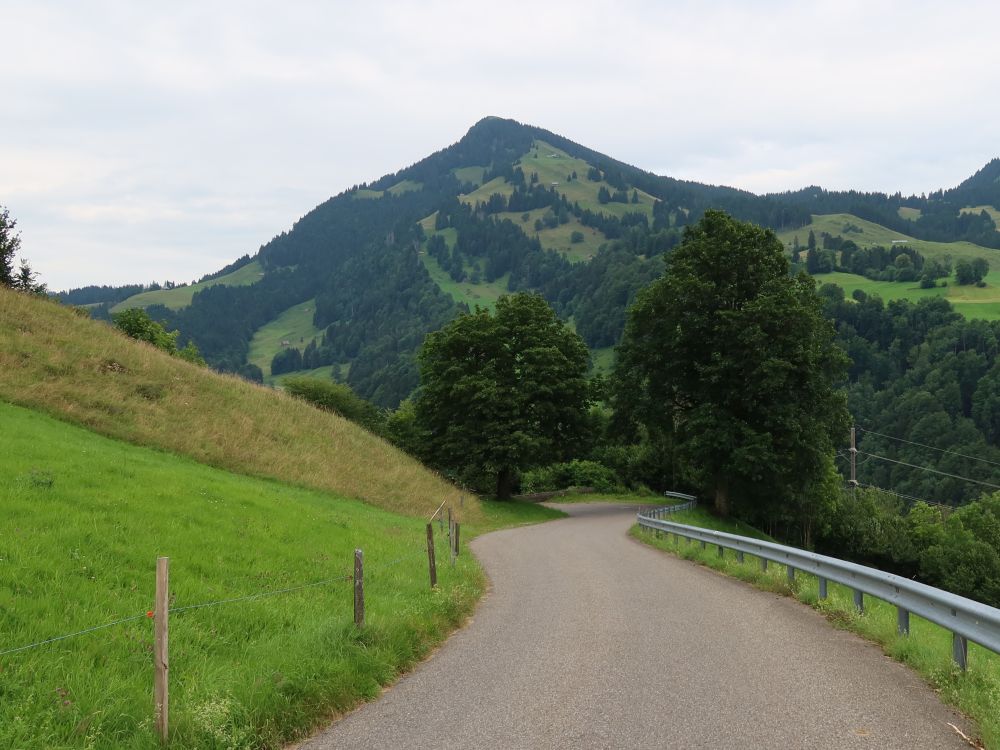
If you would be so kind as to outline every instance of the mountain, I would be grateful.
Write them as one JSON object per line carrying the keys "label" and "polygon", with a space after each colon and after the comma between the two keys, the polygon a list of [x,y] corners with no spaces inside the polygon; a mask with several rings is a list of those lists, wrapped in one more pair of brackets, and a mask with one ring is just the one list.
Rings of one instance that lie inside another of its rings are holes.
{"label": "mountain", "polygon": [[[999,160],[954,189],[921,197],[852,192],[829,192],[817,187],[763,196],[740,190],[659,176],[616,160],[546,130],[490,116],[479,122],[458,142],[402,170],[351,189],[319,205],[263,247],[194,286],[148,292],[123,299],[109,293],[97,313],[138,304],[195,343],[215,368],[269,381],[288,372],[309,371],[346,380],[359,394],[383,406],[396,406],[418,383],[414,356],[425,335],[476,304],[488,306],[503,292],[528,289],[540,291],[595,351],[614,345],[622,329],[625,310],[637,290],[661,273],[664,255],[680,241],[684,227],[712,207],[785,233],[808,226],[816,214],[846,213],[921,240],[974,242],[983,253],[1000,245],[992,210],[1000,205]],[[104,293],[91,287],[83,299],[92,304]]]}

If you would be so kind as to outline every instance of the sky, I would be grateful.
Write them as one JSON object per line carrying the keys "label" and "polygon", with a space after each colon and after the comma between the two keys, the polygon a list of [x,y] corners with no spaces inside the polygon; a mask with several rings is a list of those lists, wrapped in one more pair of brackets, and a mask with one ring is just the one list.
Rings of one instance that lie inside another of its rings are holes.
{"label": "sky", "polygon": [[191,281],[251,253],[322,201],[352,186],[391,173],[453,143],[484,115],[504,116],[550,130],[603,153],[659,174],[769,193],[808,185],[914,194],[954,186],[1000,154],[1000,99],[998,92],[1000,4],[994,2],[712,1],[385,2],[208,0],[154,4],[119,0],[2,0],[4,40],[0,48],[0,202],[19,223],[23,255],[53,291],[86,285]]}

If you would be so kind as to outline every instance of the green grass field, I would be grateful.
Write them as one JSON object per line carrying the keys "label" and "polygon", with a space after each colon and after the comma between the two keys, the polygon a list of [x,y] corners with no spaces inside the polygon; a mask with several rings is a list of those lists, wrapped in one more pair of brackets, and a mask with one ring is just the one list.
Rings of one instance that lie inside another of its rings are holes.
{"label": "green grass field", "polygon": [[399,195],[408,192],[420,190],[423,188],[423,183],[411,180],[403,180],[386,189],[390,194]]}
{"label": "green grass field", "polygon": [[[549,209],[541,208],[524,213],[504,212],[496,214],[498,219],[508,219],[523,230],[530,237],[537,237],[544,249],[550,249],[561,253],[572,262],[583,262],[591,259],[608,240],[603,233],[591,227],[584,226],[575,216],[570,215],[568,223],[551,228],[546,227],[539,231],[535,231],[535,222],[542,219]],[[572,243],[572,232],[580,232],[583,236],[583,242]],[[526,213],[528,218],[524,219]]]}
{"label": "green grass field", "polygon": [[[828,215],[813,215],[811,223],[803,227],[778,233],[779,238],[789,249],[797,235],[801,247],[805,248],[809,231],[813,230],[819,244],[822,232],[852,240],[860,247],[879,245],[890,248],[894,241],[904,240],[907,246],[912,247],[926,257],[949,255],[955,260],[982,257],[998,261],[998,251],[967,242],[958,242],[946,243],[918,240],[849,214],[830,214]],[[847,231],[849,227],[855,227],[861,231]]]}
{"label": "green grass field", "polygon": [[937,287],[929,289],[921,289],[918,282],[894,282],[874,281],[853,274],[839,273],[821,274],[814,276],[820,284],[833,283],[843,288],[848,298],[856,290],[860,289],[867,294],[880,296],[883,300],[908,299],[914,301],[931,297],[944,297],[952,303],[956,311],[970,319],[1000,320],[1000,269],[989,271],[985,279],[988,286],[981,288],[972,285],[966,286],[957,286],[952,278],[947,287]]}
{"label": "green grass field", "polygon": [[[171,557],[171,604],[176,607],[249,596],[326,580],[334,582],[285,594],[178,613],[170,617],[172,747],[278,747],[335,713],[373,696],[463,620],[482,591],[484,580],[470,554],[459,557],[459,566],[439,565],[439,591],[428,590],[424,520],[400,516],[345,498],[215,470],[177,456],[110,440],[33,412],[0,402],[0,494],[5,512],[0,520],[0,652],[137,614],[140,618],[106,630],[0,657],[0,746],[15,748],[156,748],[151,725],[151,621],[144,615],[151,607],[156,556]],[[359,633],[352,624],[352,585],[342,579],[352,568],[355,547],[365,550],[367,627]],[[441,559],[447,547],[439,535]]]}
{"label": "green grass field", "polygon": [[[594,182],[587,179],[586,175],[590,165],[583,160],[574,158],[542,141],[535,141],[531,150],[520,158],[516,164],[521,167],[528,179],[533,172],[538,174],[540,184],[548,187],[556,183],[557,190],[572,203],[578,202],[582,208],[612,216],[620,217],[626,213],[645,213],[651,220],[654,197],[642,191],[638,191],[639,203],[635,204],[610,203],[601,204],[598,199],[598,193],[601,186],[615,191],[606,181]],[[466,202],[486,201],[494,192],[510,197],[514,187],[502,178],[494,178],[460,199]],[[577,180],[567,180],[574,170],[577,174]]]}
{"label": "green grass field", "polygon": [[904,206],[899,208],[897,212],[900,217],[912,221],[916,221],[922,215],[922,211],[918,208],[906,207]]}
{"label": "green grass field", "polygon": [[217,285],[234,286],[247,286],[255,283],[263,277],[263,269],[258,261],[254,261],[228,274],[205,282],[172,289],[143,292],[128,298],[111,308],[112,313],[135,307],[145,307],[156,304],[161,304],[171,309],[179,309],[190,305],[195,292]]}
{"label": "green grass field", "polygon": [[[267,383],[271,377],[270,366],[273,356],[284,348],[293,347],[303,350],[311,340],[322,337],[322,331],[313,325],[313,317],[315,310],[315,300],[311,299],[290,308],[255,332],[249,346],[248,361],[260,367]],[[282,342],[289,342],[285,346]]]}
{"label": "green grass field", "polygon": [[[951,661],[951,632],[911,614],[911,635],[902,637],[896,633],[896,608],[872,597],[865,597],[865,614],[859,614],[854,608],[852,591],[838,584],[830,583],[827,600],[819,600],[817,579],[798,570],[793,583],[789,584],[784,566],[772,563],[765,573],[760,570],[759,559],[747,553],[744,563],[737,562],[732,551],[720,559],[716,547],[701,548],[700,544],[655,535],[634,526],[631,535],[651,546],[696,562],[769,591],[792,596],[822,612],[834,626],[848,629],[881,646],[885,653],[917,671],[946,702],[956,706],[978,723],[986,749],[998,750],[1000,743],[1000,656],[974,644],[969,643],[969,671],[963,674]],[[765,539],[759,532],[747,533],[748,528],[734,521],[721,521],[700,508],[693,511],[680,512],[664,520]]]}
{"label": "green grass field", "polygon": [[[486,582],[472,555],[460,554],[456,568],[447,563],[447,542],[436,526],[439,589],[429,590],[424,518],[405,517],[339,496],[220,471],[171,454],[113,440],[0,401],[0,500],[0,652],[130,617],[135,619],[104,629],[0,657],[0,748],[156,748],[152,719],[152,621],[145,614],[152,608],[156,557],[169,556],[171,606],[177,608],[260,595],[319,582],[327,583],[278,594],[173,613],[170,620],[170,748],[277,748],[371,697],[420,659],[468,615]],[[541,521],[562,515],[548,508],[516,503],[485,503],[479,522],[465,527],[463,540],[495,528]],[[356,547],[365,554],[366,628],[353,626],[351,571]]]}
{"label": "green grass field", "polygon": [[[501,296],[509,293],[507,289],[509,274],[504,275],[493,282],[489,283],[485,281],[475,285],[468,281],[458,282],[453,281],[449,274],[443,270],[437,261],[424,252],[419,257],[434,281],[442,291],[450,295],[455,302],[467,304],[472,311],[477,306],[494,311],[497,299]],[[454,230],[444,230],[444,232],[454,232]]]}
{"label": "green grass field", "polygon": [[487,167],[475,166],[454,168],[451,173],[462,183],[470,183],[478,186],[482,184]]}

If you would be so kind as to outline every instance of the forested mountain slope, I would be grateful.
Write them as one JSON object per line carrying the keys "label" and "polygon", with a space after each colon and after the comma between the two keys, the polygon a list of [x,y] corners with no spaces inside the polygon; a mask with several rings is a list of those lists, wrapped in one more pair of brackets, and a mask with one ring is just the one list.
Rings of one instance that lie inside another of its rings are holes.
{"label": "forested mountain slope", "polygon": [[[491,305],[499,294],[527,289],[540,291],[563,318],[571,320],[592,350],[613,345],[621,334],[625,308],[639,289],[662,272],[662,256],[678,243],[684,228],[712,207],[788,234],[807,227],[815,214],[840,212],[863,217],[895,231],[926,240],[975,242],[979,248],[1000,248],[1000,238],[988,208],[1000,204],[999,160],[952,190],[919,197],[860,193],[832,193],[815,188],[769,196],[658,176],[613,159],[541,128],[492,117],[480,121],[458,142],[406,168],[333,197],[299,219],[291,229],[192,288],[155,291],[123,300],[115,290],[87,289],[64,295],[65,301],[146,306],[153,317],[195,341],[210,364],[219,369],[270,381],[286,372],[321,371],[339,375],[361,395],[383,406],[394,406],[417,386],[414,353],[426,334],[475,304]],[[312,314],[311,326],[298,319],[287,331],[275,322],[295,306]],[[253,263],[254,277],[244,272]]]}

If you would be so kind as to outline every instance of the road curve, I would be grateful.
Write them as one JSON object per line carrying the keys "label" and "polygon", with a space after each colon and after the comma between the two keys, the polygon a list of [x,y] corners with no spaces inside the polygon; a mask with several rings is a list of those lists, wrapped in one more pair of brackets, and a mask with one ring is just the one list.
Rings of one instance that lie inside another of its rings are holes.
{"label": "road curve", "polygon": [[471,622],[428,660],[387,692],[299,746],[301,750],[380,748],[795,748],[969,748],[948,725],[949,721],[968,732],[968,723],[941,702],[917,676],[859,638],[831,627],[818,613],[790,599],[759,591],[696,565],[646,547],[625,536],[635,512],[612,504],[561,505],[572,517],[540,525],[494,532],[472,544],[493,585]]}

